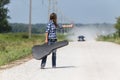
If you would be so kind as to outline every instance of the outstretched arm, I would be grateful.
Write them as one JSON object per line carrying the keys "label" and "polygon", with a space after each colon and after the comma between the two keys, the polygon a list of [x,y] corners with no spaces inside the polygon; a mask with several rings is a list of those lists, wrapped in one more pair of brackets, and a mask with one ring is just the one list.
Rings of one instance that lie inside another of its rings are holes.
{"label": "outstretched arm", "polygon": [[46,32],[45,37],[45,43],[48,43],[48,32]]}

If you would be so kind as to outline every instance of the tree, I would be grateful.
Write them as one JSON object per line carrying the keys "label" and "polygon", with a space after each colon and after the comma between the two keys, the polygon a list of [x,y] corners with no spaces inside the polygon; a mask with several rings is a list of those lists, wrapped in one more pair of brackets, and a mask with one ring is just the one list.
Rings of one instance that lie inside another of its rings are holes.
{"label": "tree", "polygon": [[7,9],[9,8],[5,7],[6,5],[10,3],[10,0],[0,0],[0,33],[7,32],[9,32],[11,29],[11,27],[10,27],[7,19],[11,18],[7,15],[7,14],[9,10]]}
{"label": "tree", "polygon": [[117,30],[117,32],[120,38],[120,15],[117,19],[117,21],[115,25],[115,27]]}

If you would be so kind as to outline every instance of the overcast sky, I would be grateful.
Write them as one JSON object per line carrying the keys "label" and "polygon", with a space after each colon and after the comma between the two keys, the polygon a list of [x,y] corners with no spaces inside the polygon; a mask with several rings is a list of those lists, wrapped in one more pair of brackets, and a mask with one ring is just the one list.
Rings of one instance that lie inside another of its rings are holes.
{"label": "overcast sky", "polygon": [[[104,23],[102,22],[111,23],[115,23],[116,21],[116,17],[120,16],[120,0],[57,0],[58,4],[57,5],[58,9],[61,10],[64,15],[65,16],[76,23]],[[19,23],[28,23],[29,21],[29,0],[11,0],[11,2],[8,6],[9,10],[9,16],[11,16],[11,19],[8,20],[12,23],[16,22]],[[46,23],[48,20],[48,0],[32,0],[33,3],[32,8],[32,23]]]}

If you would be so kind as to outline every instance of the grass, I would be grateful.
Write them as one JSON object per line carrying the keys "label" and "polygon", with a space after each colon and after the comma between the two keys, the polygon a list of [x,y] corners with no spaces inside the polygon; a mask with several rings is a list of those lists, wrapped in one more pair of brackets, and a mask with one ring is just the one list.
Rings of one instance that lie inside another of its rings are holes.
{"label": "grass", "polygon": [[104,36],[100,36],[96,39],[99,41],[104,41],[113,42],[119,44],[120,44],[120,37],[115,33],[110,35]]}
{"label": "grass", "polygon": [[[7,33],[3,34],[0,34],[0,66],[7,64],[11,62],[25,57],[31,55],[31,49],[33,45],[40,44],[44,43],[45,38],[45,34],[33,34],[31,39],[28,38],[28,34],[24,33]],[[58,34],[58,40],[60,41],[66,38],[65,37],[65,36],[61,34]]]}
{"label": "grass", "polygon": [[16,34],[10,33],[6,34],[0,34],[0,66],[8,63],[15,60],[25,57],[31,54],[31,47],[36,44],[40,44],[43,43],[44,37],[44,35],[33,35],[31,39],[28,39],[28,37],[26,33],[18,33]]}

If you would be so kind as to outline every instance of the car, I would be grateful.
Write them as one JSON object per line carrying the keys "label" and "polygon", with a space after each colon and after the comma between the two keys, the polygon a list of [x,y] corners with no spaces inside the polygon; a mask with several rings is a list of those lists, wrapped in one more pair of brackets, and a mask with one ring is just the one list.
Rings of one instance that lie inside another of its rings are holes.
{"label": "car", "polygon": [[85,36],[81,35],[79,36],[78,37],[78,41],[85,41]]}

